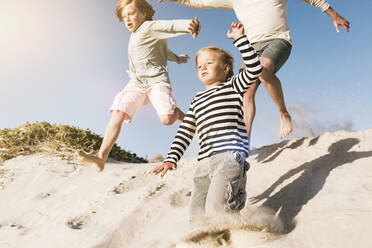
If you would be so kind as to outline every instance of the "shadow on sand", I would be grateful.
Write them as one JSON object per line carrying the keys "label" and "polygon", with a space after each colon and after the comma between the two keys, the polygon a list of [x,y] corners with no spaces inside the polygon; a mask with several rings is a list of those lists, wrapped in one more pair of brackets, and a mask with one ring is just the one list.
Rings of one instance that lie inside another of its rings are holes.
{"label": "shadow on sand", "polygon": [[[263,147],[259,149],[259,153],[256,159],[259,162],[265,163],[270,162],[276,159],[284,150],[289,149],[295,149],[303,145],[306,139],[309,139],[307,138],[302,138],[295,141],[288,145],[289,141],[291,140],[286,140],[274,145],[264,146]],[[309,142],[308,146],[312,146],[316,144],[319,139],[319,135],[318,137],[312,138]]]}
{"label": "shadow on sand", "polygon": [[[294,229],[296,224],[294,220],[304,205],[315,196],[316,196],[323,187],[331,171],[336,168],[352,162],[359,159],[372,156],[372,151],[359,152],[349,151],[353,146],[359,143],[359,140],[355,138],[347,138],[333,143],[328,149],[329,153],[311,161],[303,164],[289,171],[283,175],[266,190],[261,194],[250,199],[254,203],[266,199],[261,206],[267,207],[277,212],[281,206],[282,208],[279,215],[284,223],[285,233],[289,233]],[[285,186],[278,192],[271,196],[269,195],[280,185],[285,181],[298,174],[298,173],[302,173],[297,179]]]}

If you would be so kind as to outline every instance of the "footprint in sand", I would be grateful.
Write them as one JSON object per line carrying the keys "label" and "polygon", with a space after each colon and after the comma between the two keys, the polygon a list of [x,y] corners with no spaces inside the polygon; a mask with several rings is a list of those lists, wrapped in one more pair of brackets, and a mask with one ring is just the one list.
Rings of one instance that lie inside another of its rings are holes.
{"label": "footprint in sand", "polygon": [[78,217],[72,218],[68,220],[66,224],[69,228],[77,230],[83,229],[86,225],[88,223],[89,217],[87,216],[80,216]]}
{"label": "footprint in sand", "polygon": [[43,192],[39,194],[34,197],[34,200],[43,200],[48,198],[52,196],[55,192],[55,190],[52,190],[48,192]]}
{"label": "footprint in sand", "polygon": [[[3,229],[9,229],[9,231],[18,233],[18,235],[25,235],[27,233],[28,229],[24,226],[20,224],[14,223],[6,224],[2,223],[4,224],[0,224],[0,228]],[[1,245],[0,247],[2,247]]]}
{"label": "footprint in sand", "polygon": [[112,191],[117,194],[121,194],[125,193],[129,191],[133,188],[134,188],[134,180],[136,177],[137,176],[132,176],[128,181],[124,181],[120,183],[115,187]]}
{"label": "footprint in sand", "polygon": [[154,185],[149,186],[148,192],[145,197],[146,199],[151,198],[161,192],[166,188],[166,184],[164,183],[158,183]]}
{"label": "footprint in sand", "polygon": [[169,202],[172,207],[181,207],[185,206],[189,203],[191,194],[191,191],[187,189],[183,189],[181,190],[171,194],[169,198]]}
{"label": "footprint in sand", "polygon": [[146,185],[146,184],[148,181],[148,173],[144,173],[139,175],[134,175],[132,176],[128,179],[118,184],[112,191],[117,194],[122,194]]}

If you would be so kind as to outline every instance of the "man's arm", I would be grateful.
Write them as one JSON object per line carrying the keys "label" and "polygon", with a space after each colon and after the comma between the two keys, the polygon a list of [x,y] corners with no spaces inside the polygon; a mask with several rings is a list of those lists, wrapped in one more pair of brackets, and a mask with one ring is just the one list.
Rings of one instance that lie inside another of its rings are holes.
{"label": "man's arm", "polygon": [[[233,9],[232,0],[165,0],[168,2],[172,1],[185,6],[188,7],[196,9],[218,9],[231,10]],[[163,1],[164,0],[158,0],[159,3]]]}
{"label": "man's arm", "polygon": [[339,32],[339,28],[340,24],[347,32],[349,32],[350,24],[345,18],[341,16],[324,0],[299,0],[301,1],[316,7],[320,9],[328,15],[330,16],[335,27],[337,32]]}

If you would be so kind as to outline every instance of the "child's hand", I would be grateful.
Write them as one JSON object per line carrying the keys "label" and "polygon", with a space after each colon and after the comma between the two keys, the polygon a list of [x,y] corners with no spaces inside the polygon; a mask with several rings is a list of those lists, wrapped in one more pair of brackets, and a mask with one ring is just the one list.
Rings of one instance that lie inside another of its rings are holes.
{"label": "child's hand", "polygon": [[169,169],[172,170],[177,168],[176,164],[175,164],[171,162],[163,162],[162,165],[159,166],[155,168],[152,172],[153,173],[156,175],[160,173],[161,172],[162,172],[161,177],[162,177],[166,174]]}
{"label": "child's hand", "polygon": [[179,64],[183,63],[187,63],[190,58],[187,54],[182,54],[178,56],[178,60]]}
{"label": "child's hand", "polygon": [[227,32],[227,36],[228,38],[236,40],[237,39],[244,35],[244,28],[242,24],[237,22],[233,22],[231,25],[232,31],[228,30]]}
{"label": "child's hand", "polygon": [[191,33],[192,37],[193,35],[194,40],[200,32],[201,26],[199,21],[197,17],[194,18],[196,19],[192,19],[192,20],[188,28],[188,29]]}

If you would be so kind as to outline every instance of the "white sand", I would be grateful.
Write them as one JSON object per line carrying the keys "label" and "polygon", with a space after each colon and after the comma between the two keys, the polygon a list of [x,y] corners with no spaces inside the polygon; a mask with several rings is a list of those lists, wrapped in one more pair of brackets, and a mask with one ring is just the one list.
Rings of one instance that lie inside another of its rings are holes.
{"label": "white sand", "polygon": [[[189,227],[187,220],[192,178],[196,160],[192,158],[182,160],[177,171],[168,173],[164,179],[149,173],[157,164],[137,164],[110,162],[103,173],[99,173],[74,161],[69,163],[54,157],[39,154],[33,156],[19,157],[6,162],[0,169],[5,170],[5,177],[0,179],[0,248],[40,248],[45,247],[62,248],[78,248],[175,247],[179,248],[192,247],[253,247],[260,248],[277,247],[281,248],[300,247],[357,247],[372,247],[372,129],[356,133],[342,132],[328,133],[317,138],[307,138],[292,140],[260,148],[249,159],[251,167],[248,173],[247,191],[248,195],[246,207],[242,213],[243,219],[228,221],[233,223],[208,226],[194,230]],[[252,231],[249,224],[269,229],[279,229],[283,227],[282,234]],[[273,214],[280,208],[279,219],[273,220]]]}

